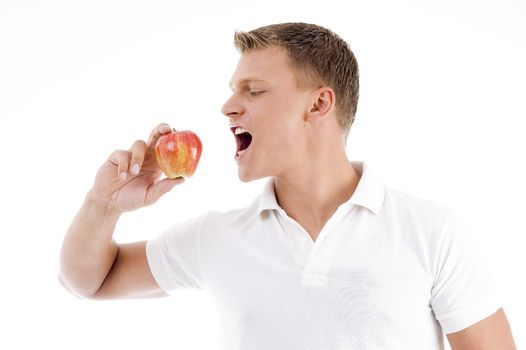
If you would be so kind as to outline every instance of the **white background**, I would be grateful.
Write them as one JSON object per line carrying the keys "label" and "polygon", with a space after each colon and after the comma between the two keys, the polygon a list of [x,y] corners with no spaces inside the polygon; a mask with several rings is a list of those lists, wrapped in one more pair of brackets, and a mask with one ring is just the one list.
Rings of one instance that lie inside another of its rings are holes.
{"label": "white background", "polygon": [[65,232],[88,190],[98,167],[115,148],[128,148],[136,138],[146,138],[153,127],[163,121],[179,129],[192,129],[203,139],[203,156],[196,175],[150,207],[125,215],[117,226],[116,239],[121,242],[151,239],[168,226],[213,209],[226,210],[245,206],[260,192],[265,180],[246,184],[239,181],[234,156],[235,142],[219,109],[230,94],[228,83],[238,58],[232,42],[234,32],[277,22],[302,21],[328,26],[349,42],[359,61],[361,77],[361,94],[357,117],[347,144],[349,159],[370,161],[377,178],[388,185],[461,210],[471,219],[491,264],[519,348],[526,347],[524,266],[526,175],[525,159],[526,33],[526,4],[523,0],[451,1],[295,1],[184,2],[170,1],[8,1],[0,0],[0,32],[1,252],[0,349],[60,348],[83,349],[219,349],[220,331],[212,301],[205,292],[181,292],[179,297],[154,300],[94,302],[78,300],[63,290],[57,282],[59,249]]}

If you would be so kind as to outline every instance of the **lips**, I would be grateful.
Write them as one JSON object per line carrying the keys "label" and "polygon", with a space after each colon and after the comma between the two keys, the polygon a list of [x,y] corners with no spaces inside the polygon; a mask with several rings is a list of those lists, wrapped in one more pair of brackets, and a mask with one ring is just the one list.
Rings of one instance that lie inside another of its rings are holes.
{"label": "lips", "polygon": [[240,156],[242,152],[249,148],[250,145],[252,141],[252,136],[247,130],[242,127],[238,125],[231,125],[231,130],[234,135],[236,139],[236,158]]}

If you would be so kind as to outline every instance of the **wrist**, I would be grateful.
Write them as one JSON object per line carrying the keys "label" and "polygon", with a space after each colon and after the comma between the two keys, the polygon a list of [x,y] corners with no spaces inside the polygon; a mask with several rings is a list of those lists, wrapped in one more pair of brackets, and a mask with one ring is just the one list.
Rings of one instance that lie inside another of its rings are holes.
{"label": "wrist", "polygon": [[85,198],[85,206],[89,209],[95,211],[100,214],[106,216],[106,215],[113,216],[119,216],[123,213],[108,201],[102,199],[98,197],[90,190],[87,194]]}

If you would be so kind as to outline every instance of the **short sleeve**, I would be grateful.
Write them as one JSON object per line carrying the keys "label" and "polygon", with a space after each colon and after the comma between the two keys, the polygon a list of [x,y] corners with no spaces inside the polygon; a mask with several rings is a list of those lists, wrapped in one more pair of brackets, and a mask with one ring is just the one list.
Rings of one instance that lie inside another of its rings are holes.
{"label": "short sleeve", "polygon": [[163,232],[155,239],[148,241],[146,245],[146,255],[150,269],[156,281],[163,290],[170,294],[181,288],[189,288],[202,289],[202,282],[200,269],[199,252],[199,243],[200,230],[205,216],[201,216],[172,226]]}
{"label": "short sleeve", "polygon": [[445,334],[453,333],[466,328],[491,315],[501,307],[487,262],[482,253],[475,232],[471,231],[465,219],[457,213],[452,212],[447,221],[438,246],[434,285],[432,291],[431,305],[436,318],[440,324]]}

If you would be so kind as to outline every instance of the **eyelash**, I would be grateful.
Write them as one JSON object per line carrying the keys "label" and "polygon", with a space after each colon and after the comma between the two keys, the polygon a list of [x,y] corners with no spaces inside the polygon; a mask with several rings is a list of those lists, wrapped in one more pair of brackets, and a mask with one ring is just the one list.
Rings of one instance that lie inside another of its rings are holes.
{"label": "eyelash", "polygon": [[264,92],[265,91],[249,91],[248,93],[250,97],[254,97],[258,96]]}

